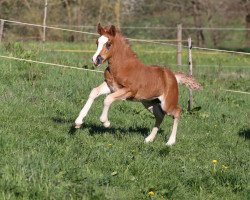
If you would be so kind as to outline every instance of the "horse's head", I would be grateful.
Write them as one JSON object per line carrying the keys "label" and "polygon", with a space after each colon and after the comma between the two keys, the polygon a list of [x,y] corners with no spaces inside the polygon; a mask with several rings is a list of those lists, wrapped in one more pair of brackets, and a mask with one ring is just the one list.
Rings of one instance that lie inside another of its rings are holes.
{"label": "horse's head", "polygon": [[112,26],[103,28],[99,23],[97,27],[97,31],[100,35],[96,42],[97,45],[97,49],[92,59],[94,64],[97,66],[99,66],[107,60],[112,57],[113,51],[113,44],[114,38],[116,34],[116,30],[115,26],[111,25]]}

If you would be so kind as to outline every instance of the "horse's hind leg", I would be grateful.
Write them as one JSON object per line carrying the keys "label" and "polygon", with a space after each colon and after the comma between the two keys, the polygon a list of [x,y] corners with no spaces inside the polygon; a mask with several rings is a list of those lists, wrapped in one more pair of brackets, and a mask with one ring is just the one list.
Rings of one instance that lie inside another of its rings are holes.
{"label": "horse's hind leg", "polygon": [[181,109],[178,105],[177,108],[172,112],[170,113],[172,114],[174,118],[174,122],[171,135],[170,136],[167,143],[165,144],[169,146],[170,146],[174,144],[175,144],[176,140],[176,136],[178,123],[180,118],[181,110]]}
{"label": "horse's hind leg", "polygon": [[173,90],[172,93],[171,93],[164,97],[162,96],[159,98],[161,102],[161,107],[164,112],[169,115],[173,116],[174,120],[174,122],[171,134],[167,143],[165,144],[169,146],[175,144],[176,140],[176,138],[177,128],[181,112],[181,109],[179,105],[178,104],[178,90]]}
{"label": "horse's hind leg", "polygon": [[160,104],[155,104],[153,105],[149,103],[143,103],[143,104],[148,110],[154,114],[155,118],[155,124],[151,132],[147,137],[146,139],[145,137],[145,141],[146,143],[150,142],[153,142],[156,136],[160,126],[164,118],[165,114],[162,110]]}
{"label": "horse's hind leg", "polygon": [[101,95],[105,94],[109,94],[111,91],[106,82],[103,82],[101,85],[93,89],[92,90],[86,103],[80,112],[79,115],[75,121],[75,128],[80,128],[84,118],[87,114],[91,106],[95,99],[96,98]]}

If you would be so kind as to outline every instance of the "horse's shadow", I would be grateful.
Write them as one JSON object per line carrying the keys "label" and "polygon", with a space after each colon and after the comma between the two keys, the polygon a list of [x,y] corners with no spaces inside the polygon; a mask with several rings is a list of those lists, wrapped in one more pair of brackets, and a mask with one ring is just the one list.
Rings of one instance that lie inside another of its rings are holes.
{"label": "horse's shadow", "polygon": [[249,140],[250,138],[250,128],[245,128],[247,129],[241,129],[238,134],[239,136],[244,138],[245,140]]}
{"label": "horse's shadow", "polygon": [[71,136],[75,135],[78,130],[88,129],[89,130],[89,134],[92,135],[107,133],[114,134],[114,135],[119,133],[126,134],[133,132],[135,132],[139,133],[145,137],[149,132],[150,131],[148,128],[142,127],[130,127],[126,128],[120,127],[114,127],[106,128],[101,124],[97,124],[89,122],[88,123],[84,123],[79,129],[75,128],[75,125],[71,123],[75,120],[71,119],[65,119],[57,117],[53,117],[51,118],[53,122],[61,124],[72,124],[69,129],[68,132]]}
{"label": "horse's shadow", "polygon": [[[78,129],[76,129],[74,124],[71,123],[75,121],[73,119],[69,119],[57,117],[52,117],[51,119],[54,123],[63,124],[73,124],[69,127],[68,134],[72,137],[76,135],[77,131],[79,133],[83,130],[88,129],[89,135],[95,135],[99,134],[108,133],[112,134],[116,137],[118,138],[122,137],[122,135],[128,134],[132,132],[134,132],[138,134],[140,134],[144,137],[146,137],[149,133],[150,129],[149,128],[141,127],[129,127],[125,128],[121,127],[117,127],[105,128],[102,124],[90,123],[92,122],[85,123]],[[156,148],[159,156],[164,157],[168,155],[170,151],[170,147],[166,146],[164,146],[160,148]],[[151,145],[145,145],[144,148],[152,149],[156,149]],[[163,133],[163,130],[159,130],[159,132]]]}
{"label": "horse's shadow", "polygon": [[[114,135],[119,133],[126,134],[133,132],[135,132],[139,133],[145,137],[149,132],[149,129],[141,127],[127,127],[129,128],[115,127],[106,128],[101,124],[96,124],[88,122],[89,123],[86,123],[81,126],[80,130],[84,129],[88,129],[89,130],[89,134],[92,135],[107,133],[114,134]],[[74,123],[69,129],[68,133],[71,135],[74,135],[79,129],[76,129],[74,125]]]}

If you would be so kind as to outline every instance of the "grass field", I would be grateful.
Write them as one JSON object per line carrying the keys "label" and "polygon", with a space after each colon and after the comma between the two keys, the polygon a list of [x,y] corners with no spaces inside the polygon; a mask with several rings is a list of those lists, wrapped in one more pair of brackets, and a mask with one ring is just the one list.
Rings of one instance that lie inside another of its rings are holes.
{"label": "grass field", "polygon": [[[204,85],[204,90],[194,93],[194,109],[191,114],[187,112],[187,104],[188,92],[185,87],[180,87],[180,101],[183,111],[177,134],[177,144],[171,147],[164,146],[172,128],[172,121],[171,117],[166,117],[155,142],[148,144],[144,144],[144,139],[152,127],[154,120],[150,113],[144,109],[141,103],[125,102],[115,102],[110,111],[110,119],[112,127],[108,129],[104,128],[99,121],[104,97],[97,99],[89,113],[81,129],[70,133],[70,128],[86,100],[91,89],[103,81],[102,75],[97,73],[54,67],[4,59],[0,59],[0,121],[0,147],[1,151],[0,162],[0,199],[119,199],[129,200],[134,199],[217,199],[246,200],[250,198],[250,95],[227,92],[222,89],[240,90],[250,92],[250,57],[241,55],[193,51],[194,69],[194,76]],[[47,51],[53,49],[95,49],[95,44],[47,43],[14,43],[0,45],[0,55],[7,55],[36,60],[87,68],[93,68],[90,59],[93,53],[76,53]],[[188,71],[184,68],[175,67],[175,48],[156,45],[134,43],[133,48],[138,54],[141,60],[148,64],[166,65],[177,71]],[[187,52],[184,52],[183,62],[187,61]]]}

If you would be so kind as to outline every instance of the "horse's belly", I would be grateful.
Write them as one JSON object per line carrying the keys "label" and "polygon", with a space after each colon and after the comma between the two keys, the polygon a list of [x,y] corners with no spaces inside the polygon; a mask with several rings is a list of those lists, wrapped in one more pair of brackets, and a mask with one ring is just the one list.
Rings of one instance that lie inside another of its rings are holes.
{"label": "horse's belly", "polygon": [[142,88],[138,90],[135,95],[134,98],[140,100],[146,100],[150,101],[158,98],[161,94],[159,91],[160,90],[151,90],[145,89],[143,90]]}

